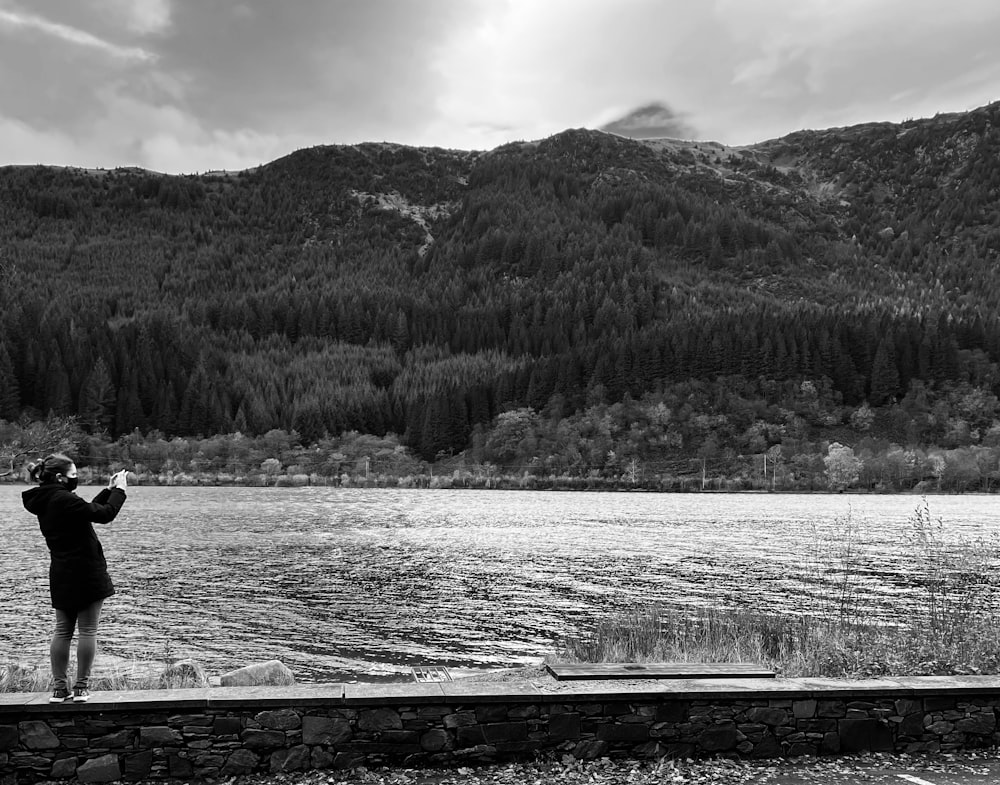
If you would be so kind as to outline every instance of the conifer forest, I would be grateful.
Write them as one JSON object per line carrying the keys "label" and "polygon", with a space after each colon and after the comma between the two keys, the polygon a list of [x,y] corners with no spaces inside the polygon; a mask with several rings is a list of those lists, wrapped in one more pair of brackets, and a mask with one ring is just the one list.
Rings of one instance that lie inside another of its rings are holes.
{"label": "conifer forest", "polygon": [[134,169],[92,170],[40,166],[0,168],[0,444],[41,420],[72,420],[80,467],[130,461],[151,474],[356,477],[363,460],[365,477],[443,475],[460,484],[500,476],[526,487],[638,487],[654,489],[846,489],[989,491],[1000,485],[1000,102],[967,113],[799,133],[747,147],[671,140],[634,140],[582,129],[480,153],[373,143],[303,149],[256,169],[175,176]]}

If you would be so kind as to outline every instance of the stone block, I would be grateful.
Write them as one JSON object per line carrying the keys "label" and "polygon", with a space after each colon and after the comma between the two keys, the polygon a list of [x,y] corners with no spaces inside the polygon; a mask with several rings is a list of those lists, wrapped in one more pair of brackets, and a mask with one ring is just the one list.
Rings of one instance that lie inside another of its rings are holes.
{"label": "stone block", "polygon": [[455,729],[460,727],[476,725],[477,719],[474,712],[465,711],[446,715],[443,720],[444,727],[447,729]]}
{"label": "stone block", "polygon": [[337,754],[334,760],[334,766],[338,769],[352,769],[365,764],[365,756],[360,753],[352,751],[345,751]]}
{"label": "stone block", "polygon": [[508,717],[508,707],[501,705],[485,705],[476,707],[475,715],[478,723],[495,723],[505,721]]}
{"label": "stone block", "polygon": [[428,752],[437,752],[451,748],[451,738],[445,730],[439,729],[432,729],[423,734],[420,738],[420,744],[422,749]]}
{"label": "stone block", "polygon": [[240,718],[236,717],[216,717],[212,724],[212,731],[214,736],[237,736],[242,730],[242,722]]}
{"label": "stone block", "polygon": [[953,723],[943,720],[941,720],[927,724],[925,719],[925,728],[927,732],[941,736],[951,733],[954,729]]}
{"label": "stone block", "polygon": [[517,742],[526,740],[528,736],[527,722],[502,722],[487,724],[482,726],[484,735],[486,742],[492,744],[502,742]]}
{"label": "stone block", "polygon": [[592,760],[604,756],[608,750],[608,742],[599,740],[588,740],[580,742],[575,746],[572,755],[579,760]]}
{"label": "stone block", "polygon": [[539,717],[539,710],[537,706],[531,705],[527,706],[521,706],[513,707],[508,711],[507,716],[508,718],[513,720],[524,719],[533,719]]}
{"label": "stone block", "polygon": [[903,716],[898,724],[898,733],[903,736],[920,737],[924,732],[924,715],[921,713],[914,713]]}
{"label": "stone block", "polygon": [[35,755],[28,753],[16,753],[11,756],[10,761],[14,768],[19,770],[34,769],[44,771],[48,771],[52,764],[52,759],[39,755]]}
{"label": "stone block", "polygon": [[953,697],[941,696],[931,696],[924,699],[924,711],[929,712],[944,711],[956,709],[957,699]]}
{"label": "stone block", "polygon": [[246,729],[241,735],[241,739],[245,747],[252,749],[264,749],[284,746],[287,740],[284,732],[275,730],[268,730]]}
{"label": "stone block", "polygon": [[255,753],[247,749],[237,749],[230,754],[220,772],[226,776],[233,776],[251,773],[259,766],[259,758]]}
{"label": "stone block", "polygon": [[294,684],[294,675],[290,669],[278,660],[272,660],[267,662],[255,663],[229,672],[220,676],[220,682],[222,687],[245,686],[285,686]]}
{"label": "stone block", "polygon": [[167,724],[171,726],[201,726],[206,728],[212,725],[214,718],[204,714],[180,714],[173,715],[168,718]]}
{"label": "stone block", "polygon": [[843,701],[829,700],[819,700],[817,707],[817,717],[826,717],[841,718],[846,716],[846,706]]}
{"label": "stone block", "polygon": [[0,725],[0,751],[14,749],[18,745],[19,735],[18,727],[14,725]]}
{"label": "stone block", "polygon": [[77,762],[76,758],[66,758],[57,760],[53,764],[50,773],[50,777],[54,779],[67,779],[75,776],[77,769]]}
{"label": "stone block", "polygon": [[302,723],[299,714],[290,709],[280,709],[282,710],[267,711],[261,712],[255,715],[254,719],[262,728],[282,730],[290,730],[300,728]]}
{"label": "stone block", "polygon": [[170,754],[168,757],[168,771],[171,778],[179,779],[192,777],[194,771],[193,762],[187,757],[177,754]]}
{"label": "stone block", "polygon": [[581,734],[581,716],[576,713],[563,713],[550,716],[549,721],[549,736],[554,740],[568,740],[579,739]]}
{"label": "stone block", "polygon": [[624,742],[632,744],[638,744],[648,742],[650,738],[649,728],[643,725],[619,725],[611,723],[605,723],[597,729],[597,739],[606,742]]}
{"label": "stone block", "polygon": [[752,722],[765,724],[771,726],[776,726],[785,724],[788,719],[788,715],[785,709],[781,708],[761,707],[755,707],[746,712],[747,718]]}
{"label": "stone block", "polygon": [[806,719],[814,717],[817,711],[818,701],[813,699],[806,699],[793,701],[792,708],[793,716],[797,719]]}
{"label": "stone block", "polygon": [[836,732],[838,720],[830,718],[821,719],[801,720],[796,723],[796,730],[807,733],[821,733]]}
{"label": "stone block", "polygon": [[387,730],[379,733],[377,736],[378,741],[383,744],[394,745],[415,745],[419,744],[420,735],[417,731],[403,730]]}
{"label": "stone block", "polygon": [[150,749],[139,753],[124,756],[123,775],[128,779],[135,780],[146,779],[149,775],[152,767],[154,755]]}
{"label": "stone block", "polygon": [[382,731],[386,730],[403,729],[402,721],[397,711],[385,708],[364,710],[359,713],[357,724],[359,730],[364,731]]}
{"label": "stone block", "polygon": [[114,754],[108,754],[97,758],[88,760],[78,767],[76,773],[78,780],[82,783],[111,782],[121,779],[122,774],[119,762],[118,756]]}
{"label": "stone block", "polygon": [[839,733],[830,731],[832,732],[824,734],[820,746],[821,753],[826,754],[838,754],[841,750],[841,742]]}
{"label": "stone block", "polygon": [[298,745],[286,750],[277,750],[270,756],[270,769],[272,773],[292,771],[302,771],[309,768],[311,761],[309,748],[304,745]]}
{"label": "stone block", "polygon": [[960,732],[978,735],[991,735],[996,729],[997,725],[995,715],[991,712],[978,712],[969,717],[958,720],[955,724],[955,729]]}
{"label": "stone block", "polygon": [[47,724],[42,721],[26,721],[19,723],[18,727],[21,745],[30,750],[56,749],[60,746],[59,739]]}
{"label": "stone block", "polygon": [[790,757],[797,757],[810,755],[814,755],[816,752],[816,746],[808,741],[800,741],[789,745],[786,754]]}
{"label": "stone block", "polygon": [[350,739],[352,735],[350,722],[344,719],[339,719],[324,717],[304,716],[302,722],[302,742],[308,745],[338,745]]}
{"label": "stone block", "polygon": [[772,736],[766,736],[756,743],[755,743],[751,754],[753,758],[770,758],[779,757],[782,753],[782,749],[780,743]]}
{"label": "stone block", "polygon": [[110,734],[94,739],[90,746],[96,747],[117,748],[123,748],[127,746],[130,740],[130,732],[127,730],[121,730],[116,733]]}
{"label": "stone block", "polygon": [[139,737],[139,743],[140,747],[149,748],[155,747],[179,745],[183,743],[183,738],[180,732],[175,729],[165,726],[153,726],[149,727],[140,728]]}
{"label": "stone block", "polygon": [[331,753],[318,747],[311,750],[311,768],[319,770],[332,768],[335,764],[335,756]]}
{"label": "stone block", "polygon": [[471,747],[485,744],[486,742],[483,726],[477,725],[460,727],[456,729],[456,739],[459,747]]}
{"label": "stone block", "polygon": [[873,719],[842,719],[838,725],[842,752],[889,751],[893,749],[891,732],[889,727]]}
{"label": "stone block", "polygon": [[708,727],[697,736],[697,744],[703,750],[711,752],[717,752],[734,749],[738,743],[737,728],[735,724],[730,722]]}

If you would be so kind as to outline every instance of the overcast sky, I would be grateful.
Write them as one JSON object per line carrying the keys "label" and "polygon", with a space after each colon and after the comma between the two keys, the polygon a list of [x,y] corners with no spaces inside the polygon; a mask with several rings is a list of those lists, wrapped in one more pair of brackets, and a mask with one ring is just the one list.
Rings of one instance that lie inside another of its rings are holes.
{"label": "overcast sky", "polygon": [[895,121],[970,109],[1000,98],[1000,2],[993,0],[375,0],[0,0],[0,164],[33,163],[98,167],[137,165],[164,172],[183,173],[257,166],[305,146],[375,141],[487,150],[509,141],[541,138],[571,127],[601,127],[645,105],[667,106],[688,136],[741,145],[808,128],[822,128],[879,120]]}

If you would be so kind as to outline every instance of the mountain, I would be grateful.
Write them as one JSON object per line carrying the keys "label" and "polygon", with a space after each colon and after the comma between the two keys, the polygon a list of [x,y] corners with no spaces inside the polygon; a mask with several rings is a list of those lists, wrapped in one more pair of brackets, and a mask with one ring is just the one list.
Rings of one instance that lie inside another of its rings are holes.
{"label": "mountain", "polygon": [[[688,426],[692,412],[726,420],[711,432],[721,448],[741,452],[779,444],[789,431],[763,429],[760,440],[746,435],[764,415],[759,401],[805,419],[803,437],[846,424],[847,414],[864,404],[886,413],[915,390],[993,396],[999,390],[1000,103],[931,119],[802,132],[744,148],[668,139],[635,140],[583,129],[481,153],[375,144],[306,148],[254,170],[173,177],[143,171],[8,167],[0,170],[0,418],[53,412],[78,415],[89,427],[117,434],[155,428],[168,435],[295,428],[306,440],[346,430],[399,434],[424,457],[464,448],[503,411],[527,407],[557,419],[598,405],[670,393],[675,421],[694,388],[701,391],[681,430],[656,449],[694,454],[709,426]],[[819,395],[826,414],[812,416],[804,397]],[[749,408],[734,414],[736,397]]]}

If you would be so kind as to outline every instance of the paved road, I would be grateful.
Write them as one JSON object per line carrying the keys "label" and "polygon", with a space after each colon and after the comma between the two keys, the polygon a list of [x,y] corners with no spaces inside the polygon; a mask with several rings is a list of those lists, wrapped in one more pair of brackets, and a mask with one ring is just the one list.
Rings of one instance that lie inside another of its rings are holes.
{"label": "paved road", "polygon": [[843,760],[818,760],[814,762],[791,762],[762,773],[758,781],[762,785],[1000,785],[1000,752],[992,751],[988,753],[972,753],[908,759],[885,757]]}

